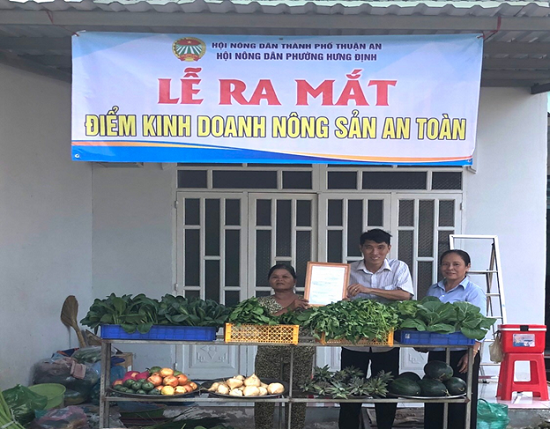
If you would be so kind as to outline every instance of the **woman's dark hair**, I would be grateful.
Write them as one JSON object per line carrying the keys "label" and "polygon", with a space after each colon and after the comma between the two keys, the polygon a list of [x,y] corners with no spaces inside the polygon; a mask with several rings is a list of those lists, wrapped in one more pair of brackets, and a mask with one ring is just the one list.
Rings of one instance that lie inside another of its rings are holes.
{"label": "woman's dark hair", "polygon": [[274,271],[278,269],[284,269],[290,273],[295,280],[297,277],[295,270],[292,266],[282,263],[278,263],[280,264],[276,264],[270,268],[267,278],[269,279]]}
{"label": "woman's dark hair", "polygon": [[441,265],[444,257],[448,255],[453,253],[458,255],[464,262],[467,267],[471,262],[471,260],[469,254],[465,251],[458,249],[452,249],[446,251],[440,256],[439,265]]}

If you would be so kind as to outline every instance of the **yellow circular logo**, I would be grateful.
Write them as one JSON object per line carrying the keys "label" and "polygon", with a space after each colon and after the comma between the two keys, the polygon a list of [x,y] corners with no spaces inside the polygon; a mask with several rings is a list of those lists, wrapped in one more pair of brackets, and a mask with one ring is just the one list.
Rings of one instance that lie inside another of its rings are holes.
{"label": "yellow circular logo", "polygon": [[172,48],[174,55],[181,61],[198,61],[204,55],[206,51],[206,47],[205,43],[201,40],[197,38],[191,37],[186,37],[177,40],[173,43]]}

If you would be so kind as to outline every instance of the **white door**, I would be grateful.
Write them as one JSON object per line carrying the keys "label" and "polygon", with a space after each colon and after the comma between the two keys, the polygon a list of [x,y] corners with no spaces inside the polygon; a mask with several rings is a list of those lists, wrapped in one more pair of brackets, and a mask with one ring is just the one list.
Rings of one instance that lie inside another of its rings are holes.
{"label": "white door", "polygon": [[[449,235],[461,230],[461,212],[462,194],[403,194],[397,193],[392,195],[392,221],[391,230],[393,234],[393,242],[397,244],[396,252],[393,256],[407,263],[410,268],[415,288],[415,299],[422,299],[430,285],[437,281],[439,277],[438,268],[439,255],[449,249]],[[427,354],[419,353],[410,348],[402,348],[400,356],[400,372],[413,371],[420,372],[427,361]]]}
{"label": "white door", "polygon": [[[211,299],[226,305],[233,305],[248,297],[242,287],[247,281],[247,259],[248,207],[246,195],[241,193],[199,192],[182,192],[177,194],[177,281],[176,292],[187,297],[199,297],[203,299]],[[231,346],[187,346],[177,347],[176,360],[182,371],[197,379],[207,379],[230,376],[240,373],[242,368],[246,368],[248,356],[245,347]]]}
{"label": "white door", "polygon": [[[316,258],[315,251],[317,247],[317,194],[259,193],[255,194],[210,192],[206,193],[178,192],[177,217],[178,293],[188,297],[195,296],[216,301],[228,305],[233,305],[252,296],[269,295],[271,291],[267,279],[269,268],[276,263],[287,263],[295,267],[298,273],[304,273],[307,262]],[[198,379],[230,376],[236,374],[251,374],[256,350],[252,347],[201,346],[179,347],[177,359],[183,371]],[[304,280],[303,275],[298,278],[298,292],[303,291]]]}
{"label": "white door", "polygon": [[[343,262],[350,263],[361,259],[362,255],[359,246],[359,239],[361,234],[368,229],[379,228],[386,230],[390,230],[391,212],[391,197],[389,193],[384,194],[344,193],[321,194],[319,201],[319,244],[319,261],[328,262]],[[337,347],[317,348],[316,365],[320,366],[329,365],[332,370],[340,369],[340,357],[341,349]]]}

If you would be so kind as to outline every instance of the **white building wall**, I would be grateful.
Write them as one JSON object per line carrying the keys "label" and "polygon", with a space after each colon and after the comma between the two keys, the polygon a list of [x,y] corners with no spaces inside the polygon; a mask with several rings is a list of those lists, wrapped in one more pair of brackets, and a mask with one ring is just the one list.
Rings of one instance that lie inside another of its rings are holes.
{"label": "white building wall", "polygon": [[[544,323],[544,310],[546,259],[546,222],[547,94],[531,95],[528,89],[512,88],[483,88],[481,94],[476,155],[476,174],[465,173],[465,195],[463,233],[468,234],[483,234],[498,235],[502,260],[502,272],[508,318],[508,323]],[[471,251],[473,268],[488,269],[489,247],[482,250],[480,245],[472,246],[466,249]],[[476,277],[477,284],[484,285],[482,278]]]}
{"label": "white building wall", "polygon": [[[93,296],[102,299],[114,292],[118,295],[143,293],[149,297],[160,299],[165,293],[173,293],[172,212],[175,208],[172,183],[173,171],[163,170],[159,164],[147,164],[143,167],[105,167],[97,163],[93,169]],[[140,369],[154,365],[171,366],[173,361],[172,347],[124,345],[123,351],[136,353],[135,368]]]}
{"label": "white building wall", "polygon": [[63,302],[68,295],[75,295],[81,304],[79,318],[83,317],[92,300],[91,277],[91,169],[89,164],[72,162],[70,158],[70,85],[44,77],[0,65],[0,292],[2,296],[0,315],[0,389],[11,387],[17,383],[26,384],[33,364],[43,358],[49,358],[54,351],[78,345],[75,336],[59,321]]}

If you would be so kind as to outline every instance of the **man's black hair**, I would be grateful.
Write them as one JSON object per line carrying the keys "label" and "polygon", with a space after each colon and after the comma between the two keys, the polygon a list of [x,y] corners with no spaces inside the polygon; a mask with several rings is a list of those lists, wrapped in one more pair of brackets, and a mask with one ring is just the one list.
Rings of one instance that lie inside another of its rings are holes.
{"label": "man's black hair", "polygon": [[372,229],[365,232],[360,236],[360,243],[361,247],[367,240],[373,241],[377,243],[385,243],[390,245],[391,234],[381,229],[375,228],[377,229]]}

